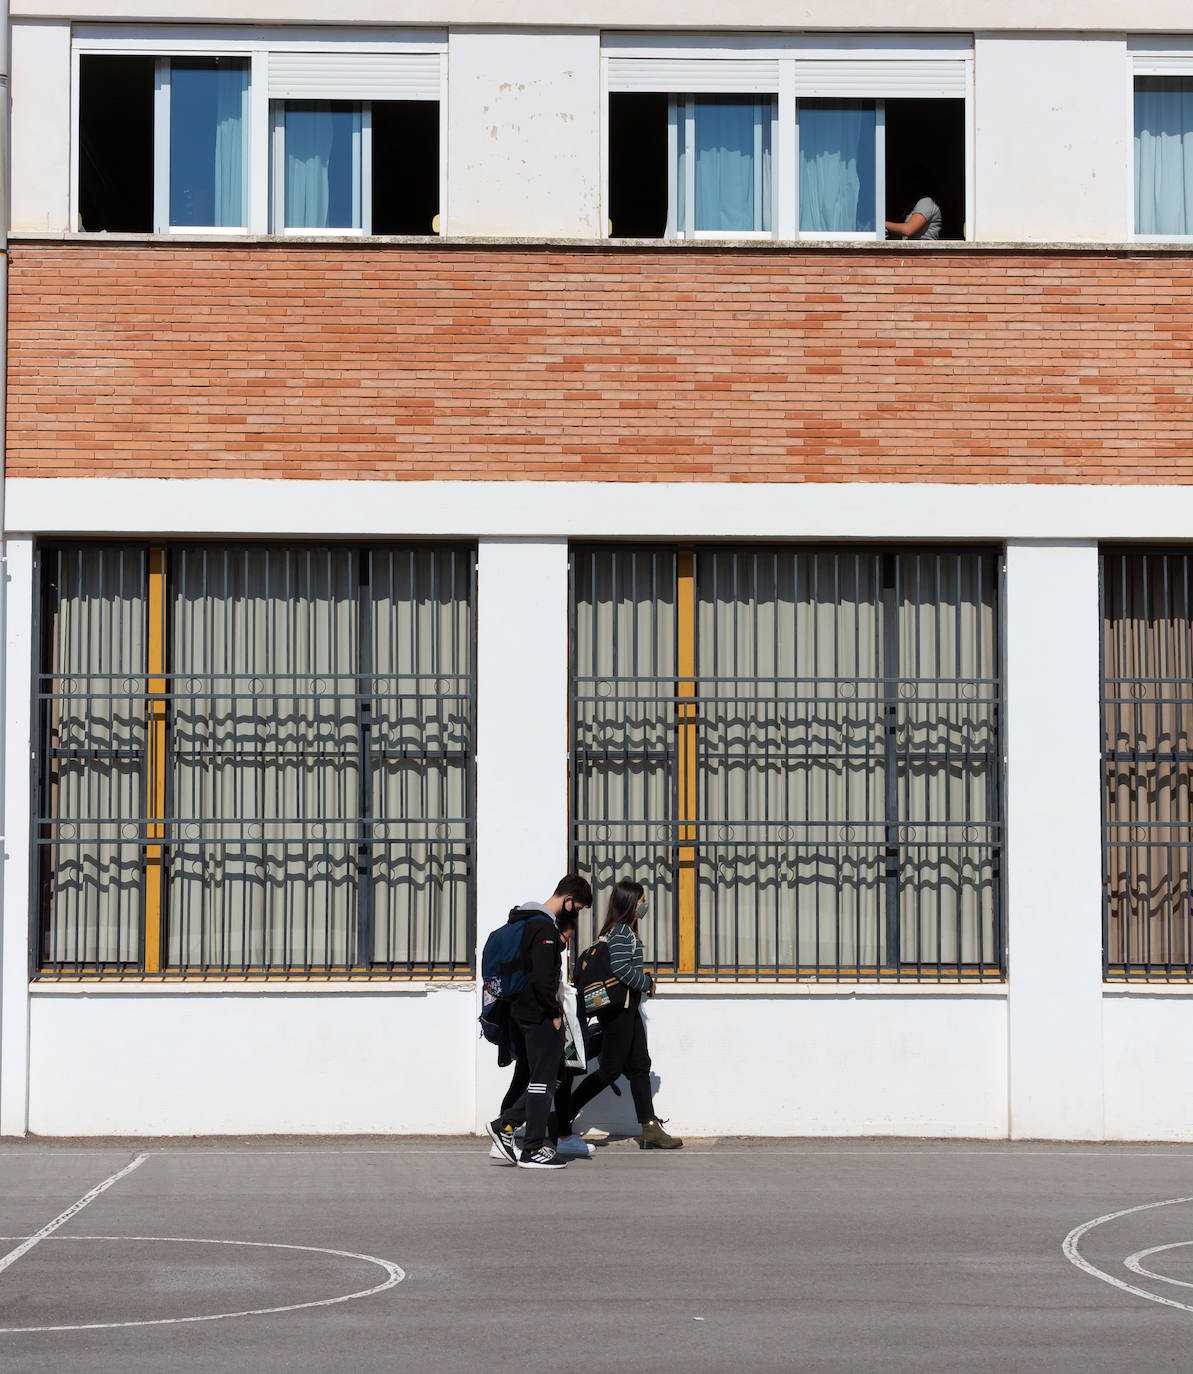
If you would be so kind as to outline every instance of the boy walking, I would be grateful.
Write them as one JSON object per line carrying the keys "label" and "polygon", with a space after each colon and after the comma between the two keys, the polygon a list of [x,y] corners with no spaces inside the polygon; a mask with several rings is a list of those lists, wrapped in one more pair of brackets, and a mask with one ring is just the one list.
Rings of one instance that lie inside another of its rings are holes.
{"label": "boy walking", "polygon": [[[564,1033],[558,996],[565,940],[560,927],[573,930],[578,912],[592,905],[592,891],[586,880],[571,873],[560,880],[552,896],[542,903],[528,902],[510,912],[509,922],[523,924],[520,952],[529,977],[511,1003],[510,1014],[516,1049],[514,1084],[525,1081],[525,1091],[486,1128],[495,1145],[508,1160],[522,1168],[557,1169],[567,1166],[547,1137],[552,1099],[563,1072]],[[515,1144],[514,1130],[525,1122],[525,1138],[520,1151]]]}

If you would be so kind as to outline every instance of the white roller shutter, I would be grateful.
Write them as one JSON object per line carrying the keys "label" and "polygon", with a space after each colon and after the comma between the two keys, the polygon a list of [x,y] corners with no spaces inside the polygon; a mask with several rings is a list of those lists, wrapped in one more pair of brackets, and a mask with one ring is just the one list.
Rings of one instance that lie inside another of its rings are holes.
{"label": "white roller shutter", "polygon": [[353,53],[273,51],[269,57],[269,95],[271,99],[342,100],[439,100],[441,96],[441,57],[439,53]]}
{"label": "white roller shutter", "polygon": [[1188,77],[1193,76],[1193,52],[1172,52],[1136,53],[1133,57],[1133,70],[1135,76],[1173,76]]}
{"label": "white roller shutter", "polygon": [[968,64],[963,60],[875,58],[796,59],[796,95],[802,97],[887,99],[914,98],[966,98],[968,83]]}
{"label": "white roller shutter", "polygon": [[607,62],[607,87],[612,92],[637,92],[748,94],[773,94],[779,91],[779,64],[777,59],[723,58],[660,58],[608,57]]}

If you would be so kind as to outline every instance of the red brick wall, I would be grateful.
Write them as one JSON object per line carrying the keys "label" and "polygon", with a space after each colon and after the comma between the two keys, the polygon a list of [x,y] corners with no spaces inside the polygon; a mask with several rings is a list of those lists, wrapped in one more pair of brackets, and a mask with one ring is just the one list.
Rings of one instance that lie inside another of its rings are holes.
{"label": "red brick wall", "polygon": [[292,478],[1141,482],[1193,482],[1193,256],[1174,255],[841,251],[641,251],[496,248],[76,244],[14,244],[11,249],[8,475],[283,476]]}

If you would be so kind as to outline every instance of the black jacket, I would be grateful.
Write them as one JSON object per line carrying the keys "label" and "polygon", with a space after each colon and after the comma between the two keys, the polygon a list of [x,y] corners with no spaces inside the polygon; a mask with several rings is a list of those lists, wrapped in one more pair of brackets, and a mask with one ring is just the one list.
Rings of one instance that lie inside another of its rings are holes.
{"label": "black jacket", "polygon": [[523,922],[525,927],[520,948],[530,975],[526,983],[512,1000],[511,1013],[520,1026],[537,1025],[561,1015],[558,999],[558,990],[561,976],[563,943],[554,920],[540,909],[519,907],[512,910],[508,918],[510,923]]}

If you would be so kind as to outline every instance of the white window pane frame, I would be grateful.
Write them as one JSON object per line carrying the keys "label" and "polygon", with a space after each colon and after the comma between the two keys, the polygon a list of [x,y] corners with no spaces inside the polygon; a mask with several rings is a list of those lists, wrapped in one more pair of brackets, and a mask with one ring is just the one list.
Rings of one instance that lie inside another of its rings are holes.
{"label": "white window pane frame", "polygon": [[[762,102],[770,100],[771,178],[772,227],[768,230],[701,230],[694,227],[696,195],[696,107],[699,96],[693,92],[669,97],[668,122],[668,165],[669,173],[668,216],[665,234],[666,239],[694,240],[716,240],[771,241],[776,238],[777,218],[775,207],[778,195],[775,149],[779,144],[777,103],[773,96],[751,92],[735,93]],[[756,119],[754,127],[754,164],[756,169],[762,167],[762,122]],[[760,222],[763,193],[762,177],[757,174],[754,178],[754,221]],[[679,165],[681,147],[684,153],[682,170]]]}
{"label": "white window pane frame", "polygon": [[[242,93],[241,117],[242,121],[242,195],[246,222],[239,226],[209,226],[175,225],[170,222],[170,157],[172,57],[158,57],[155,64],[154,143],[154,233],[177,233],[191,235],[241,235],[249,233],[252,211],[250,180],[253,138],[252,107],[253,72],[251,58],[249,64],[249,78]],[[240,58],[244,54],[200,53],[204,57],[214,56]]]}
{"label": "white window pane frame", "polygon": [[353,168],[353,200],[359,205],[361,224],[355,227],[318,228],[299,226],[288,226],[285,221],[285,111],[291,102],[281,100],[270,102],[270,147],[271,151],[270,196],[270,233],[287,237],[364,237],[372,234],[372,103],[368,101],[358,102],[359,123],[354,135]]}
{"label": "white window pane frame", "polygon": [[1187,234],[1146,234],[1138,231],[1136,210],[1135,159],[1135,99],[1139,80],[1151,77],[1193,79],[1193,47],[1175,43],[1164,47],[1133,49],[1128,58],[1129,67],[1126,84],[1128,95],[1126,103],[1127,146],[1131,151],[1127,161],[1126,189],[1128,213],[1128,233],[1131,240],[1141,242],[1166,242],[1187,243],[1193,240],[1193,228]]}
{"label": "white window pane frame", "polygon": [[[794,181],[795,211],[794,217],[795,235],[798,239],[821,241],[861,242],[884,241],[886,212],[885,193],[885,167],[886,149],[885,126],[885,99],[871,100],[875,111],[875,146],[874,201],[875,231],[805,231],[799,229],[799,118],[800,100],[796,101],[795,107],[793,164],[795,169]],[[820,99],[816,97],[804,97],[804,99]]]}

